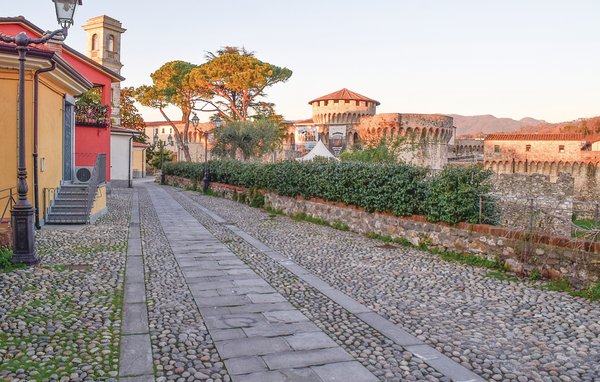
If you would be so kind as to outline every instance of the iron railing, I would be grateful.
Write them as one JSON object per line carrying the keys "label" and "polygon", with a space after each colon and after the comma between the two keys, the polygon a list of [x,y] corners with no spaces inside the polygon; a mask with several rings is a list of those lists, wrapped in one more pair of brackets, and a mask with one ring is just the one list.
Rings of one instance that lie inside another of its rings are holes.
{"label": "iron railing", "polygon": [[0,190],[0,209],[1,207],[0,223],[3,223],[8,220],[7,216],[7,212],[10,212],[15,202],[15,197],[17,194],[16,187],[12,187]]}
{"label": "iron railing", "polygon": [[104,105],[75,105],[76,126],[82,126],[93,127],[106,128],[110,126],[110,118],[109,113],[108,106]]}

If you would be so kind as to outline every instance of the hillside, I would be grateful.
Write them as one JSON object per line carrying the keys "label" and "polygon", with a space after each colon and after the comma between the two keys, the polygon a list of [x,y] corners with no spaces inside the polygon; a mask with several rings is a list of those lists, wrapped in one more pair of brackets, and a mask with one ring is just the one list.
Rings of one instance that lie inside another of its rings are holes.
{"label": "hillside", "polygon": [[589,118],[584,118],[573,121],[557,123],[545,123],[525,126],[518,130],[519,133],[580,133],[586,135],[600,133],[600,116]]}
{"label": "hillside", "polygon": [[525,127],[530,127],[532,128],[538,125],[547,124],[545,121],[532,118],[524,118],[520,120],[516,120],[509,118],[498,118],[492,115],[466,116],[452,114],[448,115],[454,118],[454,124],[457,128],[456,136],[471,137],[484,136],[491,133],[508,133],[518,131]]}

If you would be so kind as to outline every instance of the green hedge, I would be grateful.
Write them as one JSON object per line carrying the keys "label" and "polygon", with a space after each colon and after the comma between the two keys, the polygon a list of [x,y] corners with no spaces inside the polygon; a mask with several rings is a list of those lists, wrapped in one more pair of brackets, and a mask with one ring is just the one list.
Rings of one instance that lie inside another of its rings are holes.
{"label": "green hedge", "polygon": [[[460,221],[477,222],[479,215],[478,195],[489,192],[485,181],[490,177],[490,172],[480,169],[449,168],[435,175],[426,169],[404,164],[383,164],[373,163],[321,161],[307,162],[287,161],[268,164],[227,160],[209,162],[210,180],[242,187],[265,189],[285,196],[310,198],[314,197],[364,208],[368,211],[388,212],[400,216],[423,214],[431,221],[440,221],[454,224]],[[186,162],[165,164],[165,173],[199,181],[203,178],[204,170],[203,164]]]}

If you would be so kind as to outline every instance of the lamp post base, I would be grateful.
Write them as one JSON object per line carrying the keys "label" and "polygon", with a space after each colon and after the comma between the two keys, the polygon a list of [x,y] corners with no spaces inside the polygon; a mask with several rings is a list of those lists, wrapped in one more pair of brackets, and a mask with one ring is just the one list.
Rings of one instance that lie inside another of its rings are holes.
{"label": "lamp post base", "polygon": [[202,180],[202,188],[204,193],[206,193],[208,191],[209,187],[209,180],[207,176],[205,176]]}
{"label": "lamp post base", "polygon": [[161,185],[165,185],[165,175],[162,171],[160,177],[160,183]]}
{"label": "lamp post base", "polygon": [[34,265],[39,263],[40,261],[36,254],[34,236],[34,208],[30,206],[29,207],[19,208],[13,208],[11,211],[11,222],[13,229],[13,252],[12,263],[23,263],[27,265]]}

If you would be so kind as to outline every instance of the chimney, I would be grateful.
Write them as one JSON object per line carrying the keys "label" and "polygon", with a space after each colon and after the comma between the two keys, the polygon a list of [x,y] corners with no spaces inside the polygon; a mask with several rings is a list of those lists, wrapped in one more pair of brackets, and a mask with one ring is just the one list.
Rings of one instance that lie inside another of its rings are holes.
{"label": "chimney", "polygon": [[47,42],[46,42],[45,46],[50,50],[56,53],[57,55],[62,57],[63,45],[63,43],[64,42],[52,39]]}

